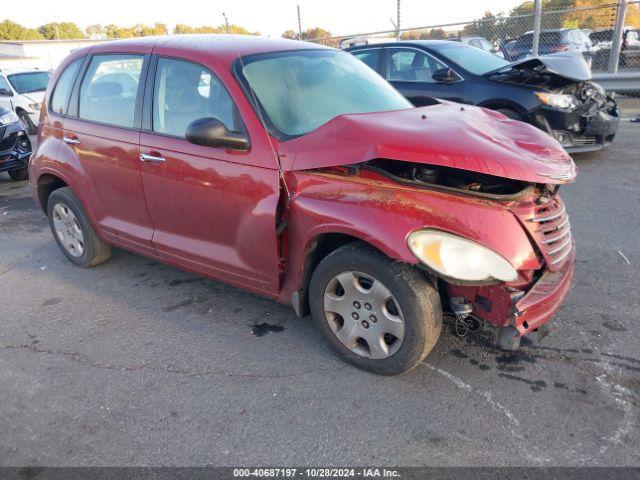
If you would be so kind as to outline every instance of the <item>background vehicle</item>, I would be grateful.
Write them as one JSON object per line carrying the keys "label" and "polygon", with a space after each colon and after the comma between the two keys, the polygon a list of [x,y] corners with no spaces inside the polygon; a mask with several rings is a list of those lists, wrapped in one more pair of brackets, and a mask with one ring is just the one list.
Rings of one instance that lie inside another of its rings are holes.
{"label": "background vehicle", "polygon": [[20,70],[14,71],[4,70],[0,70],[0,105],[14,111],[18,116],[30,134],[35,134],[41,107],[47,85],[51,76],[49,72],[38,70]]}
{"label": "background vehicle", "polygon": [[16,114],[10,110],[0,106],[0,172],[7,172],[13,180],[27,180],[28,176],[28,161],[31,154],[31,144],[26,131]]}
{"label": "background vehicle", "polygon": [[[619,64],[620,68],[629,67],[636,67],[640,66],[640,34],[637,28],[631,27],[625,27],[623,33]],[[594,60],[594,68],[602,70],[607,69],[611,49],[614,31],[613,29],[604,29],[595,31],[590,34],[590,38],[598,50]]]}
{"label": "background vehicle", "polygon": [[344,39],[340,42],[340,48],[344,49],[356,46],[366,45],[370,45],[382,43],[387,43],[396,40],[392,38],[383,37],[363,36],[355,37]]}
{"label": "background vehicle", "polygon": [[[543,30],[540,32],[539,55],[545,55],[564,52],[577,52],[583,55],[588,64],[590,65],[597,49],[594,49],[590,39],[581,29],[555,29]],[[533,32],[527,32],[519,37],[514,41],[505,45],[511,62],[532,56],[533,36]]]}
{"label": "background vehicle", "polygon": [[[559,307],[569,288],[573,270],[574,249],[568,219],[557,187],[575,179],[575,164],[553,139],[533,127],[472,106],[461,115],[458,106],[434,101],[432,106],[417,109],[373,71],[345,52],[306,43],[263,38],[202,35],[113,42],[75,51],[56,72],[41,119],[38,148],[31,161],[30,177],[33,194],[47,214],[53,235],[65,256],[77,266],[92,267],[108,259],[113,244],[293,305],[299,316],[310,312],[330,345],[349,363],[380,374],[399,374],[416,366],[430,352],[440,335],[443,312],[454,312],[459,321],[496,325],[501,347],[515,349],[522,335],[540,331]],[[139,86],[133,96],[125,87],[132,75]],[[127,70],[128,77],[110,75]]]}
{"label": "background vehicle", "polygon": [[496,46],[484,37],[461,37],[458,41],[472,46],[494,54],[500,57],[504,58],[504,54],[500,47]]}
{"label": "background vehicle", "polygon": [[428,41],[410,41],[391,44],[352,48],[347,50],[378,72],[415,105],[427,105],[433,102],[433,97],[497,110],[510,118],[527,122],[545,131],[558,140],[567,151],[576,152],[601,149],[612,141],[617,130],[619,112],[614,101],[598,86],[589,82],[590,71],[580,56],[556,55],[510,63],[503,59],[484,51],[459,42],[432,40]]}

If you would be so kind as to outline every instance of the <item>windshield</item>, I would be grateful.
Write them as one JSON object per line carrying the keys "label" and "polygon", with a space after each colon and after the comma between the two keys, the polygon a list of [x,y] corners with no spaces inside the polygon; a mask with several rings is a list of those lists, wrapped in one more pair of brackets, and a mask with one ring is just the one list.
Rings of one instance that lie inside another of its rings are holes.
{"label": "windshield", "polygon": [[15,90],[20,94],[42,91],[46,90],[50,75],[48,72],[30,72],[28,73],[24,73],[8,75],[7,78]]}
{"label": "windshield", "polygon": [[337,116],[342,114],[386,111],[413,108],[409,102],[377,73],[350,54],[334,50],[298,50],[287,52],[258,55],[244,59],[242,75],[255,94],[264,114],[271,127],[276,129],[280,137],[291,138],[310,132]]}
{"label": "windshield", "polygon": [[489,52],[461,43],[453,43],[446,43],[429,45],[430,49],[450,60],[469,72],[480,75],[507,65],[511,63]]}

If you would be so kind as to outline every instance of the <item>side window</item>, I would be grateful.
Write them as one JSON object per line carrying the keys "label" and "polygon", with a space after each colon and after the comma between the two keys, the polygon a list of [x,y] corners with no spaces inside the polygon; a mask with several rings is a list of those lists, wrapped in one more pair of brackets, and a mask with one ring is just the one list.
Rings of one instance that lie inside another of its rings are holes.
{"label": "side window", "polygon": [[0,90],[7,90],[10,92],[12,92],[12,90],[10,86],[8,81],[6,80],[4,76],[0,76]]}
{"label": "side window", "polygon": [[75,78],[84,58],[80,58],[71,63],[63,72],[59,77],[56,86],[55,86],[50,104],[51,111],[58,114],[66,114],[69,97]]}
{"label": "side window", "polygon": [[388,80],[393,81],[413,81],[434,83],[432,76],[435,71],[447,67],[442,63],[430,56],[417,50],[409,49],[390,49],[388,57]]}
{"label": "side window", "polygon": [[367,65],[374,70],[377,71],[379,70],[379,66],[380,56],[381,49],[369,49],[360,51],[356,51],[352,52],[355,57]]}
{"label": "side window", "polygon": [[87,70],[80,88],[79,101],[79,118],[111,125],[130,128],[134,126],[134,120],[137,91],[144,59],[143,55],[120,55],[107,54],[94,56]]}
{"label": "side window", "polygon": [[154,85],[153,108],[153,131],[179,137],[184,137],[188,125],[195,120],[207,117],[214,117],[224,123],[228,130],[238,132],[245,130],[236,107],[227,90],[213,73],[205,67],[190,62],[159,57]]}

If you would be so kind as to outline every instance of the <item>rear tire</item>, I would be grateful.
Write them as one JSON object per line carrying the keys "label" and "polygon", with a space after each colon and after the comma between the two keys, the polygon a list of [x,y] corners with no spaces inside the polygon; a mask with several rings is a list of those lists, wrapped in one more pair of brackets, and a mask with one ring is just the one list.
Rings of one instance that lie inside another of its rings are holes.
{"label": "rear tire", "polygon": [[409,265],[394,261],[366,244],[355,242],[338,248],[322,260],[312,274],[309,291],[309,302],[314,320],[329,344],[343,360],[359,368],[381,375],[396,375],[409,371],[418,365],[433,348],[439,337],[442,326],[442,310],[438,294],[432,285],[420,271]]}
{"label": "rear tire", "polygon": [[11,179],[15,181],[23,181],[28,180],[29,176],[28,168],[21,168],[23,169],[18,169],[9,171],[8,173]]}
{"label": "rear tire", "polygon": [[80,202],[69,187],[65,187],[55,190],[50,196],[47,203],[47,213],[51,230],[58,245],[68,259],[77,266],[84,267],[93,267],[108,260],[111,254],[111,247],[99,237],[93,228]]}

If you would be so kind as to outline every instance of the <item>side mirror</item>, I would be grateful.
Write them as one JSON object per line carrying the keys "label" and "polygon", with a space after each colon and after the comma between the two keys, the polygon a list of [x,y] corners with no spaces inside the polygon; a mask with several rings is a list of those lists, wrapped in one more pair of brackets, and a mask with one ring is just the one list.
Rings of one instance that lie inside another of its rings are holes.
{"label": "side mirror", "polygon": [[10,90],[6,88],[0,88],[0,96],[13,96],[13,92]]}
{"label": "side mirror", "polygon": [[458,77],[452,69],[448,68],[442,68],[435,71],[432,75],[432,79],[437,82],[444,83],[452,83],[457,81]]}
{"label": "side mirror", "polygon": [[187,128],[185,135],[186,139],[191,143],[202,146],[224,148],[245,151],[249,149],[250,145],[249,139],[244,135],[232,132],[228,130],[224,123],[216,118],[208,117],[210,118],[200,118],[190,123]]}

